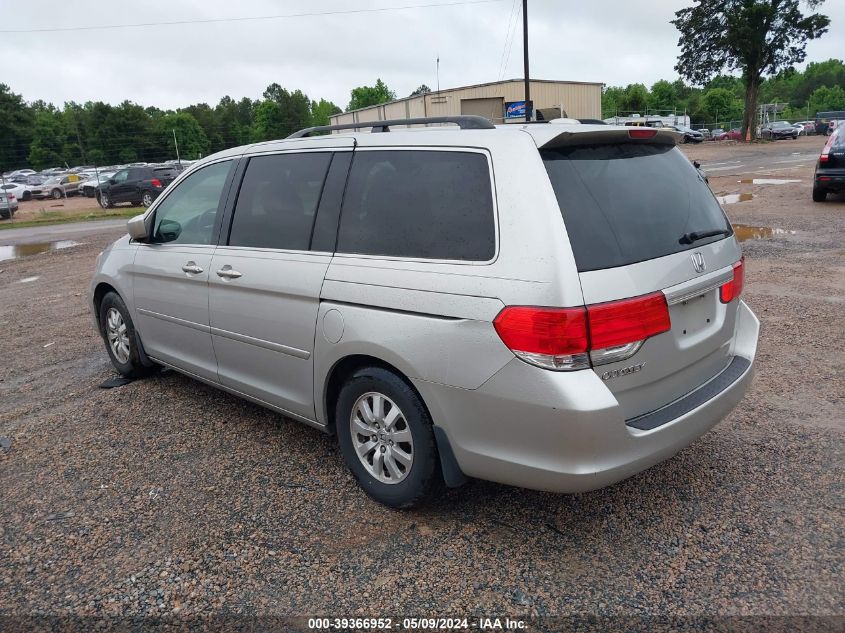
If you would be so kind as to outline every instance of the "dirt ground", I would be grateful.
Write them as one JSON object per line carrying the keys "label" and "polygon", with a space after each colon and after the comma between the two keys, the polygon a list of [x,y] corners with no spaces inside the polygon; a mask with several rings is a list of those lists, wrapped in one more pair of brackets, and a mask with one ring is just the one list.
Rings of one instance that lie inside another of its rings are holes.
{"label": "dirt ground", "polygon": [[[659,617],[815,616],[799,627],[780,619],[766,629],[841,630],[845,620],[845,443],[845,198],[814,204],[809,197],[814,159],[801,168],[772,160],[770,172],[754,169],[752,177],[801,180],[781,185],[739,183],[749,175],[711,172],[710,185],[720,194],[749,193],[752,199],[725,207],[733,223],[759,228],[743,246],[747,262],[745,299],[762,321],[756,382],[740,406],[720,425],[671,460],[607,489],[579,495],[554,495],[475,481],[417,512],[392,512],[372,502],[356,486],[332,440],[316,431],[171,372],[108,391],[97,386],[114,374],[84,301],[96,255],[116,234],[90,238],[81,246],[0,263],[0,436],[10,446],[0,449],[0,616],[189,617],[200,615],[534,615],[537,630],[562,630],[548,618],[573,615]],[[684,148],[691,157],[710,162],[766,158],[783,151],[783,142],[757,145],[711,144]],[[795,140],[792,151],[818,151],[824,139]]]}
{"label": "dirt ground", "polygon": [[[96,199],[78,195],[74,195],[65,199],[57,200],[50,199],[40,200],[19,201],[19,208],[14,217],[14,221],[20,221],[37,219],[47,213],[60,213],[70,215],[82,215],[93,212],[101,212],[102,210]],[[129,209],[129,205],[119,205],[116,209]]]}

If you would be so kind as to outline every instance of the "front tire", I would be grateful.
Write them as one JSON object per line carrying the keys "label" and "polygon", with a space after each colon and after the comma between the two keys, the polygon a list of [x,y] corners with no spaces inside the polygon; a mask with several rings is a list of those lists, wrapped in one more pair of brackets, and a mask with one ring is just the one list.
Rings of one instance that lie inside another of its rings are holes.
{"label": "front tire", "polygon": [[827,197],[827,191],[816,187],[814,187],[812,191],[812,198],[814,202],[825,202]]}
{"label": "front tire", "polygon": [[410,508],[432,497],[442,486],[442,476],[438,464],[438,455],[429,414],[420,398],[406,382],[390,371],[377,367],[367,367],[356,371],[342,388],[336,403],[335,418],[338,441],[346,463],[360,485],[369,496],[380,503],[393,508]]}
{"label": "front tire", "polygon": [[60,189],[56,189],[52,190],[51,195],[52,199],[57,200],[61,199],[63,197],[62,192]]}
{"label": "front tire", "polygon": [[101,334],[105,342],[108,353],[113,365],[122,376],[129,378],[138,378],[150,373],[155,369],[146,366],[141,362],[137,336],[132,319],[121,297],[116,292],[108,292],[102,299],[99,309],[99,321]]}
{"label": "front tire", "polygon": [[108,209],[113,207],[113,203],[110,198],[109,193],[101,192],[99,196],[99,200],[100,206],[104,209]]}

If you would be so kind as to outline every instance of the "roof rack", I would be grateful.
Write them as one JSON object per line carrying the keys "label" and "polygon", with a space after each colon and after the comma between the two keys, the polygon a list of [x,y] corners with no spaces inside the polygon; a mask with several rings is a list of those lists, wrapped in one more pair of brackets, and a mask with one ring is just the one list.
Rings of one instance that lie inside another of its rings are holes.
{"label": "roof rack", "polygon": [[304,138],[316,133],[352,129],[371,128],[372,133],[390,132],[390,126],[402,126],[444,123],[454,123],[462,130],[469,129],[495,129],[495,125],[487,119],[480,116],[467,115],[447,116],[386,120],[311,127],[300,130],[287,137],[289,139]]}

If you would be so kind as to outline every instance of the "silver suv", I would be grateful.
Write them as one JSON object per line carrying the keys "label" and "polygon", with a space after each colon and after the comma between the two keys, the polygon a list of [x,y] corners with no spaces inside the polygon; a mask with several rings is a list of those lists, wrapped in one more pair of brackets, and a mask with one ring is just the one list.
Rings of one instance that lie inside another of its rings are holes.
{"label": "silver suv", "polygon": [[[335,435],[346,462],[365,492],[386,505],[406,508],[435,492],[441,485],[458,486],[469,476],[549,492],[589,491],[619,481],[668,458],[710,429],[736,406],[750,383],[759,330],[758,320],[741,298],[744,270],[742,254],[729,222],[700,174],[676,147],[678,133],[656,129],[555,123],[496,127],[476,116],[376,123],[371,133],[351,132],[350,125],[304,130],[287,139],[228,150],[206,158],[181,175],[144,214],[129,221],[129,232],[98,256],[89,301],[113,364],[124,376],[140,376],[162,364]],[[398,128],[433,122],[459,126]]]}

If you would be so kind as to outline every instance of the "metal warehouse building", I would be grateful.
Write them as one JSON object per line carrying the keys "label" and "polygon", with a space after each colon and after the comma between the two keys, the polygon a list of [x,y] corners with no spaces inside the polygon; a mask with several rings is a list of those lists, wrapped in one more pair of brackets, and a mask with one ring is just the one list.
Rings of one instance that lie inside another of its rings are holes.
{"label": "metal warehouse building", "polygon": [[[496,123],[524,121],[524,110],[520,111],[519,106],[524,103],[524,83],[522,78],[450,89],[400,99],[383,105],[373,106],[331,116],[331,124],[360,123],[380,120],[413,118],[435,116],[478,115],[489,119]],[[529,85],[535,113],[541,110],[563,110],[566,117],[601,119],[601,99],[603,83],[557,81],[532,79]]]}

